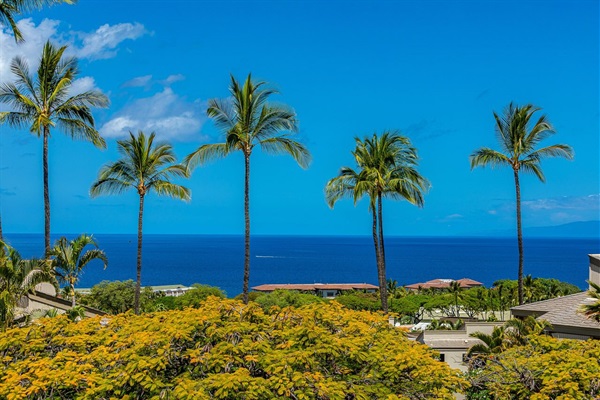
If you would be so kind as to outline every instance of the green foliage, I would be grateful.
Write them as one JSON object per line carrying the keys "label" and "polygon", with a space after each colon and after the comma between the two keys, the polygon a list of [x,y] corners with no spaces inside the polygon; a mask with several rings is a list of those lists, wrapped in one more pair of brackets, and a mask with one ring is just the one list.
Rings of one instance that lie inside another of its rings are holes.
{"label": "green foliage", "polygon": [[59,282],[66,284],[69,288],[69,294],[72,300],[72,306],[75,307],[76,300],[75,297],[75,285],[79,280],[84,268],[93,260],[101,260],[104,264],[104,269],[107,266],[108,260],[104,252],[98,249],[89,249],[84,252],[84,249],[89,245],[98,246],[92,236],[83,234],[69,242],[64,236],[57,240],[54,246],[48,254],[53,257],[52,261],[52,265]]}
{"label": "green foliage", "polygon": [[275,308],[268,314],[256,303],[245,305],[240,302],[209,297],[200,308],[147,314],[138,316],[129,313],[110,317],[89,318],[73,324],[64,317],[41,319],[28,328],[12,330],[0,338],[0,397],[12,400],[48,398],[88,399],[99,398],[256,399],[288,398],[303,399],[453,399],[453,393],[467,388],[467,382],[455,371],[435,359],[435,352],[423,345],[408,340],[400,330],[390,327],[386,317],[372,313],[351,311],[334,302],[314,304],[297,308]]}
{"label": "green foliage", "polygon": [[257,297],[255,301],[266,311],[273,307],[285,308],[290,306],[297,307],[314,303],[323,303],[325,300],[314,294],[301,293],[296,291],[284,290],[276,290],[272,292]]}
{"label": "green foliage", "polygon": [[[131,280],[126,281],[103,281],[98,284],[93,286],[89,295],[81,296],[80,303],[103,311],[112,314],[118,314],[134,309],[135,287],[135,282]],[[146,287],[141,293],[140,302],[142,310],[147,311],[154,311],[153,307],[155,299],[160,295],[154,293],[151,288]]]}
{"label": "green foliage", "polygon": [[44,260],[33,259],[27,260],[22,259],[18,251],[11,247],[0,241],[0,329],[3,330],[12,325],[16,316],[15,310],[21,298],[27,294],[32,292],[37,284],[44,282],[48,282],[57,286],[56,280],[52,271],[48,263]]}
{"label": "green foliage", "polygon": [[191,286],[194,287],[182,295],[174,298],[173,302],[176,307],[181,309],[187,307],[194,307],[196,308],[202,305],[203,303],[208,297],[213,296],[220,298],[225,298],[226,296],[224,292],[217,287],[207,285],[195,284]]}
{"label": "green foliage", "polygon": [[336,297],[334,301],[338,302],[348,308],[353,310],[372,311],[376,311],[381,309],[381,304],[376,294],[372,293],[364,293],[356,292],[341,295]]}
{"label": "green foliage", "polygon": [[[487,391],[494,399],[528,399],[532,400],[555,399],[596,399],[600,394],[600,341],[589,340],[585,341],[561,339],[555,339],[549,336],[531,335],[526,343],[491,356],[490,360],[477,371],[467,376],[472,385],[471,392]],[[482,398],[469,396],[469,400]]]}
{"label": "green foliage", "polygon": [[400,298],[393,298],[390,302],[390,311],[400,314],[402,316],[408,316],[412,322],[419,322],[423,317],[424,310],[424,305],[429,301],[430,297],[426,295],[416,294],[409,294]]}

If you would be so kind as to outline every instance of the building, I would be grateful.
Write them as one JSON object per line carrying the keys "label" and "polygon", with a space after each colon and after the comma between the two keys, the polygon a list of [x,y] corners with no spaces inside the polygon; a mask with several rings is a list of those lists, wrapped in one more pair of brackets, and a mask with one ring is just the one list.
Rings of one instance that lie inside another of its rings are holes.
{"label": "building", "polygon": [[501,326],[504,322],[465,322],[464,329],[456,330],[424,330],[418,334],[415,340],[432,348],[440,353],[440,360],[445,362],[453,368],[458,369],[464,372],[468,371],[468,363],[466,359],[466,354],[473,345],[481,343],[480,340],[469,335],[475,332],[480,332],[486,334],[491,334],[495,326]]}
{"label": "building", "polygon": [[467,278],[463,278],[458,280],[448,279],[436,279],[432,280],[422,283],[418,283],[407,285],[404,287],[409,290],[416,291],[422,289],[449,289],[451,282],[457,281],[462,289],[466,289],[474,287],[479,287],[483,286],[483,283]]}
{"label": "building", "polygon": [[[72,302],[56,296],[56,290],[53,285],[47,283],[43,283],[36,286],[35,292],[26,295],[20,300],[18,313],[22,315],[28,315],[37,310],[45,311],[55,309],[60,313],[64,313],[72,308]],[[106,315],[105,312],[89,307],[80,305],[84,310],[85,317],[90,317]]]}
{"label": "building", "polygon": [[[583,305],[597,300],[588,297],[588,292],[586,291],[580,293],[522,305],[511,308],[511,313],[514,318],[525,318],[529,316],[548,321],[552,326],[546,330],[551,335],[558,338],[583,339],[583,340],[591,338],[600,339],[600,323],[588,318],[580,312]],[[589,281],[595,283],[600,284],[600,254],[593,254],[588,256],[590,261],[589,274]]]}
{"label": "building", "polygon": [[266,284],[253,287],[252,290],[267,293],[277,290],[289,290],[303,292],[312,293],[324,298],[332,299],[344,292],[353,290],[362,291],[368,293],[372,293],[377,291],[378,287],[374,285],[364,283],[342,284],[326,284],[317,283],[313,284]]}

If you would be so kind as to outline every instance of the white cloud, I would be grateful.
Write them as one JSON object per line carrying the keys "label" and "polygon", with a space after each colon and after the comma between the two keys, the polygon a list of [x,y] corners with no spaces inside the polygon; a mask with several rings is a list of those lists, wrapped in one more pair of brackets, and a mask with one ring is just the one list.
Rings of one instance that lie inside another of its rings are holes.
{"label": "white cloud", "polygon": [[92,59],[90,60],[112,58],[117,54],[117,48],[120,43],[126,40],[134,40],[148,33],[144,26],[139,23],[122,23],[114,25],[105,24],[99,27],[95,32],[89,33],[77,32],[76,37],[81,40],[81,45],[75,44],[76,49],[75,53],[77,57]]}
{"label": "white cloud", "polygon": [[166,86],[167,86],[175,82],[181,81],[185,79],[185,76],[181,74],[175,74],[169,76],[163,81],[161,81],[162,84]]}
{"label": "white cloud", "polygon": [[99,131],[106,138],[118,138],[125,137],[129,131],[134,132],[141,130],[147,133],[154,132],[162,140],[179,140],[184,141],[190,139],[197,140],[201,139],[197,135],[206,119],[205,114],[205,104],[198,100],[189,101],[173,92],[171,88],[167,87],[152,96],[135,100],[116,113],[114,117],[102,126]]}
{"label": "white cloud", "polygon": [[593,194],[586,196],[567,196],[552,198],[539,199],[528,201],[523,201],[523,207],[532,210],[600,210],[600,194]]}
{"label": "white cloud", "polygon": [[146,86],[151,82],[152,76],[153,75],[144,75],[146,76],[142,76],[136,77],[125,82],[120,86],[124,87],[142,87]]}
{"label": "white cloud", "polygon": [[76,32],[60,33],[58,29],[61,21],[45,19],[37,25],[29,18],[19,20],[17,24],[26,40],[19,44],[15,43],[11,30],[3,26],[0,32],[0,43],[2,43],[2,50],[0,54],[0,81],[5,82],[11,80],[10,63],[14,57],[19,56],[27,62],[30,68],[30,72],[34,72],[39,62],[44,44],[50,38],[55,45],[68,45],[67,51],[69,55],[92,60],[114,57],[117,53],[119,44],[126,40],[134,40],[148,33],[143,25],[127,23],[112,25],[105,24],[92,33]]}

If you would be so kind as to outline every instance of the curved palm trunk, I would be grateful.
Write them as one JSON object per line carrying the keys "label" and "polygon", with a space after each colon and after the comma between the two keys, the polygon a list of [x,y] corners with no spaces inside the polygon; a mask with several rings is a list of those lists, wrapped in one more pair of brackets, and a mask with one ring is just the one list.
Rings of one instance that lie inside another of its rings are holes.
{"label": "curved palm trunk", "polygon": [[378,195],[378,212],[379,234],[379,253],[378,274],[382,307],[382,309],[386,314],[388,311],[387,287],[386,282],[386,264],[385,260],[384,239],[383,231],[382,208],[382,197],[380,192]]}
{"label": "curved palm trunk", "polygon": [[74,284],[71,283],[70,285],[71,291],[72,303],[72,307],[73,309],[76,305],[75,290]]}
{"label": "curved palm trunk", "polygon": [[0,216],[0,241],[3,241],[2,224],[1,219],[1,214]]}
{"label": "curved palm trunk", "polygon": [[522,305],[524,303],[523,288],[523,239],[522,235],[521,212],[521,204],[520,187],[518,174],[518,170],[514,170],[514,174],[516,193],[516,211],[517,225],[518,247],[519,254],[518,277],[518,295],[519,305]]}
{"label": "curved palm trunk", "polygon": [[50,207],[48,169],[48,147],[49,129],[46,125],[43,132],[43,180],[44,202],[45,222],[44,226],[45,246],[45,255],[47,258],[51,250],[50,245]]}
{"label": "curved palm trunk", "polygon": [[139,208],[138,221],[138,234],[137,257],[137,270],[136,285],[134,302],[134,306],[135,314],[139,316],[140,310],[140,303],[141,281],[142,259],[142,226],[143,218],[144,196],[142,193],[140,196]]}
{"label": "curved palm trunk", "polygon": [[243,288],[243,301],[246,305],[248,302],[249,279],[250,269],[250,226],[249,203],[249,191],[250,169],[250,153],[245,153],[245,183],[244,204],[245,226],[245,252],[244,265]]}
{"label": "curved palm trunk", "polygon": [[[377,269],[379,273],[380,267],[380,254],[379,241],[377,231],[377,215],[375,205],[373,205],[372,210],[372,220],[373,218],[372,227],[372,232],[375,252]],[[381,284],[380,280],[378,284]],[[379,279],[379,275],[378,273],[378,277]]]}

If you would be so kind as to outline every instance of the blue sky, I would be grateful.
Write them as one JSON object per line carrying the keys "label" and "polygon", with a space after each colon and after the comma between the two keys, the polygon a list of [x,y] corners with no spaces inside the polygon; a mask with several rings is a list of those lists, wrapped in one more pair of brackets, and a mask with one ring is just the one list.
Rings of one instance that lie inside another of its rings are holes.
{"label": "blue sky", "polygon": [[[545,185],[532,176],[522,177],[523,226],[543,226],[600,219],[599,110],[599,10],[598,1],[376,1],[372,2],[210,1],[186,1],[156,2],[83,0],[74,6],[61,5],[22,16],[19,22],[27,43],[17,46],[5,28],[0,35],[0,82],[12,79],[8,67],[13,56],[20,55],[35,65],[45,39],[69,46],[69,52],[80,59],[80,79],[74,83],[77,90],[95,87],[109,96],[111,107],[94,112],[98,128],[108,141],[108,149],[101,152],[88,143],[72,141],[56,130],[50,142],[50,183],[53,233],[135,233],[138,201],[136,193],[91,199],[87,193],[102,164],[117,159],[116,140],[130,130],[156,131],[158,137],[170,142],[181,159],[201,144],[223,139],[205,114],[207,99],[228,96],[229,73],[242,80],[249,72],[281,90],[272,100],[294,107],[300,122],[300,139],[309,147],[314,159],[308,170],[302,170],[288,157],[275,157],[257,152],[252,157],[251,215],[254,234],[370,234],[370,219],[365,200],[354,206],[350,200],[341,200],[332,211],[324,202],[323,185],[345,165],[352,166],[353,138],[395,128],[410,137],[420,154],[420,172],[432,182],[422,210],[400,200],[384,204],[385,229],[389,235],[467,235],[510,231],[514,225],[514,183],[510,170],[469,169],[468,155],[476,148],[495,145],[493,111],[501,112],[509,102],[532,103],[543,108],[558,132],[547,143],[569,143],[577,153],[574,161],[544,160]],[[241,234],[243,230],[243,159],[236,154],[196,170],[190,180],[180,181],[192,189],[191,203],[149,196],[145,210],[145,233]],[[16,131],[0,126],[0,206],[4,231],[43,233],[41,141],[25,131]]]}

